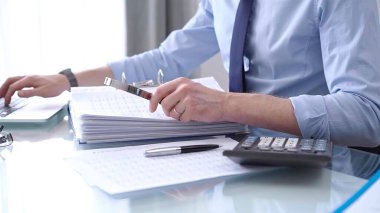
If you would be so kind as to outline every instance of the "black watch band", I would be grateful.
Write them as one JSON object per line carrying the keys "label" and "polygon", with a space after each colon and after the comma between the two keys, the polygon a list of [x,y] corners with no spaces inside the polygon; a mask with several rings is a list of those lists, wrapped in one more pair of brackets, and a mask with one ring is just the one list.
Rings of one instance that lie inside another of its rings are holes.
{"label": "black watch band", "polygon": [[70,85],[70,89],[72,87],[78,87],[78,83],[76,78],[74,74],[73,73],[70,68],[63,70],[58,73],[61,74],[65,76],[68,80]]}

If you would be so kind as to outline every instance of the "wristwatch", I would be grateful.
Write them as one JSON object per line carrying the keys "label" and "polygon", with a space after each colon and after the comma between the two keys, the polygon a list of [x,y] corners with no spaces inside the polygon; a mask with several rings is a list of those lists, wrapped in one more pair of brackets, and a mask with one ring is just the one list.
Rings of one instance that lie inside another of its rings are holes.
{"label": "wristwatch", "polygon": [[[73,73],[70,68],[67,68],[67,69],[60,71],[59,74],[61,74],[65,76],[68,80],[70,85],[70,88],[73,87],[78,87],[78,83],[76,78],[74,74]],[[68,90],[70,91],[70,89]]]}

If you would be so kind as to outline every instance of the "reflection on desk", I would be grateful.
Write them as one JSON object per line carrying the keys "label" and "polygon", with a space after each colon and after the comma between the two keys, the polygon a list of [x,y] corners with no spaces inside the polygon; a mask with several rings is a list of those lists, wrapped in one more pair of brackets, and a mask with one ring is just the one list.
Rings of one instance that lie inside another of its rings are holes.
{"label": "reflection on desk", "polygon": [[332,164],[327,167],[333,170],[341,172],[350,175],[366,179],[370,178],[376,171],[380,169],[380,155],[366,152],[361,150],[353,149],[341,146],[335,145],[334,147]]}
{"label": "reflection on desk", "polygon": [[[144,212],[148,209],[162,209],[169,210],[169,212],[182,211],[188,212],[192,209],[196,212],[328,212],[335,208],[335,203],[342,203],[354,191],[363,183],[363,181],[357,182],[352,180],[352,177],[325,169],[320,170],[298,169],[284,169],[280,171],[266,172],[262,174],[245,176],[236,178],[231,178],[216,184],[203,184],[204,188],[200,190],[197,184],[188,187],[184,186],[175,189],[180,197],[174,196],[165,192],[148,194],[144,196],[129,198],[129,204],[135,212]],[[191,192],[191,188],[196,188],[197,194]],[[183,192],[187,193],[189,196],[185,197]],[[340,187],[345,184],[344,188]]]}
{"label": "reflection on desk", "polygon": [[[317,207],[328,211],[330,198],[330,180],[332,177],[331,172],[327,170],[313,169],[286,169],[286,171],[275,171],[268,174],[258,175],[249,179],[238,179],[227,181],[224,190],[225,195],[231,197],[234,202],[234,211],[239,212],[243,211],[247,212],[281,212],[285,210],[288,212],[296,212],[301,210],[304,212],[314,212]],[[300,200],[299,196],[303,196],[304,198]]]}
{"label": "reflection on desk", "polygon": [[0,162],[0,211],[5,212],[124,212],[246,212],[250,211],[267,212],[329,212],[339,206],[366,182],[365,178],[369,177],[379,166],[379,156],[343,147],[336,146],[332,163],[329,168],[319,170],[299,169],[284,169],[252,175],[189,184],[173,187],[169,187],[159,190],[147,191],[137,196],[127,197],[116,199],[97,189],[88,186],[79,175],[63,161],[63,157],[77,151],[78,145],[72,142],[66,118],[48,131],[31,131],[19,129],[12,131],[15,141],[12,153],[5,162]]}

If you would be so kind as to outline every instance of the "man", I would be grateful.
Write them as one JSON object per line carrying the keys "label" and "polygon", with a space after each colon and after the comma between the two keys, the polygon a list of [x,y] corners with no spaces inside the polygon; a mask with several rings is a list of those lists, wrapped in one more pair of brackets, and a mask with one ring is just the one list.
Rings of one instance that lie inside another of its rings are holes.
{"label": "man", "polygon": [[[361,146],[376,146],[380,144],[380,40],[380,28],[376,0],[304,0],[300,1],[288,0],[202,0],[196,14],[183,29],[173,32],[157,49],[115,62],[101,68],[75,73],[79,86],[101,85],[106,76],[120,79],[123,72],[126,74],[128,82],[154,78],[158,69],[164,69],[166,80],[176,79],[160,86],[150,101],[150,110],[154,111],[160,101],[164,111],[167,115],[185,122],[190,120],[210,122],[223,120],[248,124],[252,127],[252,135],[277,135],[281,132],[309,138],[320,138],[329,139],[339,144]],[[70,87],[69,82],[64,75],[52,75],[48,76],[29,76],[8,78],[1,88],[0,95],[8,103],[16,90],[20,96],[26,97],[37,95],[46,97],[57,95]],[[230,93],[219,92],[195,83],[186,78],[176,78],[190,75],[189,71],[213,55],[220,51],[225,67],[230,73]],[[26,87],[33,87],[33,90],[20,90]]]}

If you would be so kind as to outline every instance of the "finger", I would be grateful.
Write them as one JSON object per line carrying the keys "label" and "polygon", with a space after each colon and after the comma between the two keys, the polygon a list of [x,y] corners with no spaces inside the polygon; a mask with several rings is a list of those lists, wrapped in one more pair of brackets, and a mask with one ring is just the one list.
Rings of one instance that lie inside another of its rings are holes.
{"label": "finger", "polygon": [[[182,115],[185,111],[186,110],[185,107],[181,107],[179,106],[180,104],[179,102],[174,108],[173,106],[173,110],[178,114],[181,114]],[[181,110],[177,110],[180,108],[184,108]]]}
{"label": "finger", "polygon": [[162,104],[163,99],[173,92],[176,89],[178,82],[176,78],[175,80],[171,81],[168,82],[163,84],[157,88],[150,101],[150,111],[153,112],[155,111],[158,105],[158,103],[160,103]]}
{"label": "finger", "polygon": [[169,114],[169,116],[174,118],[178,120],[181,120],[181,117],[183,113],[180,111],[176,110],[176,107],[173,107]]}
{"label": "finger", "polygon": [[29,87],[33,87],[35,82],[35,80],[33,80],[33,78],[26,76],[28,77],[23,77],[17,81],[9,85],[8,90],[4,97],[4,102],[5,104],[9,104],[11,100],[11,98],[15,92],[24,88]]}
{"label": "finger", "polygon": [[14,76],[16,77],[11,77],[6,80],[3,84],[0,89],[0,97],[4,97],[8,90],[9,86],[10,85],[19,80],[23,78],[25,76]]}
{"label": "finger", "polygon": [[[177,89],[167,96],[161,101],[161,105],[163,110],[167,116],[172,116],[172,112],[175,108],[174,112],[177,111],[178,113],[176,114],[182,114],[186,108],[186,104],[182,103],[182,100],[187,98],[191,93],[193,90],[194,83],[193,85],[192,82],[193,81],[189,82],[182,83],[175,88]],[[177,116],[174,117],[177,118]],[[181,103],[183,104],[178,104]],[[179,106],[181,107],[176,107]]]}
{"label": "finger", "polygon": [[186,97],[190,92],[192,89],[192,81],[188,79],[179,79],[175,90],[170,94],[163,99],[161,103],[163,111],[164,111],[166,115],[176,118],[178,118],[178,116],[174,115],[174,117],[172,111],[177,112],[174,114],[178,114],[182,115],[185,109],[186,105],[179,103],[182,103],[182,99]]}
{"label": "finger", "polygon": [[37,88],[35,89],[26,89],[18,91],[18,96],[21,97],[26,98],[34,96],[40,95],[42,94],[41,89],[42,88]]}
{"label": "finger", "polygon": [[[163,84],[157,88],[156,92],[153,94],[151,99],[150,102],[149,108],[151,112],[154,112],[156,110],[159,103],[165,101],[162,99],[164,99],[174,91],[175,91],[178,86],[179,85],[188,81],[189,81],[189,79],[183,78],[181,77]],[[167,103],[170,105],[171,104],[172,105],[173,104],[172,101]],[[172,109],[170,108],[166,113],[170,113],[168,112]]]}
{"label": "finger", "polygon": [[[186,104],[185,106],[181,100],[180,100],[170,109],[169,114],[168,116],[172,117],[178,120],[181,120],[181,117],[182,115],[185,111]],[[169,97],[173,96],[173,95],[172,93]],[[166,101],[166,98],[165,99]]]}
{"label": "finger", "polygon": [[176,111],[174,107],[173,110],[170,111],[168,116],[173,118],[177,120],[180,120],[181,114]]}
{"label": "finger", "polygon": [[174,89],[169,86],[166,85],[169,83],[165,83],[165,84],[160,85],[153,94],[150,100],[149,104],[149,108],[150,112],[152,112],[156,111],[158,104],[162,102],[162,99],[173,91],[173,90]]}
{"label": "finger", "polygon": [[173,112],[172,114],[173,110],[176,114],[180,114],[183,112],[184,108],[178,108],[177,106],[181,101],[184,96],[183,91],[182,92],[180,88],[177,88],[177,89],[167,96],[161,101],[161,105],[164,112],[167,116],[172,116]]}
{"label": "finger", "polygon": [[181,108],[182,109],[180,118],[178,119],[183,122],[188,122],[192,120],[192,114],[191,110],[192,108],[191,106],[186,104],[186,101],[181,101],[175,108],[178,112]]}
{"label": "finger", "polygon": [[186,111],[181,115],[179,120],[182,122],[187,122],[192,121],[191,113],[189,113]]}

